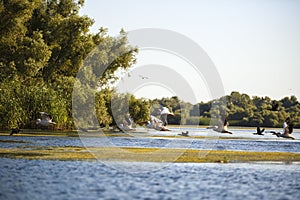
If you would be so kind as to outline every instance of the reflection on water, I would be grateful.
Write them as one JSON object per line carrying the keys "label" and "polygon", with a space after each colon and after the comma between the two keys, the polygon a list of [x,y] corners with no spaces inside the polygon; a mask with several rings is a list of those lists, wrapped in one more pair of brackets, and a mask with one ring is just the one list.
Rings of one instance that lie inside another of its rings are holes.
{"label": "reflection on water", "polygon": [[159,163],[119,163],[119,167],[137,164],[146,167],[156,168],[160,170],[149,172],[143,172],[127,173],[120,170],[111,168],[97,161],[90,162],[84,161],[53,161],[12,159],[0,158],[0,199],[131,199],[135,198],[146,199],[244,199],[300,199],[300,185],[299,181],[300,175],[300,170],[299,165],[269,164],[205,164],[169,163],[166,168],[161,168]]}

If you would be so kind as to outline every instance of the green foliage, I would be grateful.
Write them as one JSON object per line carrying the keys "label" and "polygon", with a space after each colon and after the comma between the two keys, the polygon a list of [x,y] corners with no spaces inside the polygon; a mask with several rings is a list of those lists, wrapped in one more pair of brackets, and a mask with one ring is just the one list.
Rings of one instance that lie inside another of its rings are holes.
{"label": "green foliage", "polygon": [[201,124],[199,118],[200,117],[192,116],[194,117],[190,117],[186,118],[186,124],[191,125],[200,125]]}
{"label": "green foliage", "polygon": [[132,94],[121,94],[117,93],[113,90],[106,88],[96,93],[95,100],[95,107],[98,121],[101,126],[107,127],[113,125],[121,124],[125,116],[129,113],[135,123],[141,123],[145,122],[149,120],[150,112],[150,105],[148,100],[135,98]]}
{"label": "green foliage", "polygon": [[108,89],[105,89],[101,91],[96,93],[95,98],[95,106],[96,114],[98,121],[101,126],[105,126],[107,128],[113,122],[113,118],[110,112],[110,102],[112,97],[113,91]]}
{"label": "green foliage", "polygon": [[[38,0],[2,0],[0,4],[0,89],[4,95],[0,96],[0,128],[5,129],[13,127],[25,127],[38,117],[40,111],[48,112],[54,116],[53,120],[58,123],[58,127],[65,128],[74,128],[72,108],[72,100],[73,88],[76,81],[76,76],[80,70],[83,78],[75,88],[80,90],[79,86],[84,86],[75,98],[78,103],[86,104],[97,98],[97,116],[101,116],[101,124],[106,125],[112,123],[112,117],[109,112],[108,97],[107,93],[96,93],[96,88],[105,87],[118,78],[114,73],[120,69],[126,70],[134,63],[137,49],[129,46],[125,32],[122,29],[120,37],[109,37],[105,29],[100,29],[99,33],[93,34],[88,32],[94,21],[86,16],[79,16],[79,10],[83,5],[85,1],[65,0],[61,1],[53,0],[42,1]],[[81,115],[88,123],[96,119],[90,119],[87,115]],[[79,110],[76,116],[87,113]],[[85,60],[93,62],[86,65]],[[88,69],[83,69],[84,65]]]}
{"label": "green foliage", "polygon": [[136,123],[140,123],[145,122],[149,120],[150,112],[150,104],[148,100],[142,99],[138,99],[131,95],[130,97],[129,108],[129,112],[131,116]]}
{"label": "green foliage", "polygon": [[64,99],[62,99],[56,91],[44,84],[36,82],[36,83],[28,86],[17,81],[11,81],[7,82],[2,82],[0,85],[1,90],[5,95],[0,95],[0,118],[2,119],[0,123],[0,128],[4,129],[10,127],[24,127],[32,120],[40,117],[39,111],[44,111],[52,114],[54,121],[58,122],[58,127],[65,127],[69,126],[68,121],[68,115],[65,104]]}
{"label": "green foliage", "polygon": [[[255,96],[251,98],[246,94],[241,94],[238,92],[232,92],[231,94],[208,102],[201,102],[195,105],[190,105],[187,103],[180,101],[177,97],[173,97],[170,99],[166,98],[153,100],[152,102],[159,106],[168,106],[176,115],[168,118],[170,124],[209,125],[211,121],[213,125],[216,124],[216,117],[224,110],[231,125],[242,126],[255,126],[278,127],[282,127],[283,122],[287,117],[291,117],[293,123],[296,127],[300,127],[300,104],[295,96],[286,97],[279,101],[270,99],[269,97],[259,97]],[[187,114],[189,110],[189,115]]]}

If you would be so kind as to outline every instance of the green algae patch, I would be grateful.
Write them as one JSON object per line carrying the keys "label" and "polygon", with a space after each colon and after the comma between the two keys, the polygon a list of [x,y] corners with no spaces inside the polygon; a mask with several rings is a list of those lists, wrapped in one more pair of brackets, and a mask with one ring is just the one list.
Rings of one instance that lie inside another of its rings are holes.
{"label": "green algae patch", "polygon": [[205,151],[203,151],[198,152],[193,150],[192,150],[191,151],[187,151],[175,161],[178,162],[218,162],[222,163],[235,162],[258,162],[262,161],[277,162],[299,162],[300,160],[300,154],[295,153],[283,152],[253,152],[237,151],[215,150],[207,151],[205,155]]}
{"label": "green algae patch", "polygon": [[45,148],[39,147],[32,147],[32,149],[6,148],[0,148],[0,157],[19,159],[32,159],[55,160],[97,160],[106,161],[153,162],[179,162],[208,163],[217,163],[240,162],[300,162],[300,154],[284,152],[253,152],[235,151],[213,150],[209,151],[205,150],[177,149],[157,148],[132,148],[118,147],[120,148],[112,147],[95,147],[87,149],[83,147],[74,147],[70,146],[68,147],[49,147]]}
{"label": "green algae patch", "polygon": [[56,160],[79,160],[94,159],[93,155],[84,149],[86,148],[76,147],[31,147],[31,149],[13,148],[0,148],[0,157],[10,158],[21,159],[31,159]]}

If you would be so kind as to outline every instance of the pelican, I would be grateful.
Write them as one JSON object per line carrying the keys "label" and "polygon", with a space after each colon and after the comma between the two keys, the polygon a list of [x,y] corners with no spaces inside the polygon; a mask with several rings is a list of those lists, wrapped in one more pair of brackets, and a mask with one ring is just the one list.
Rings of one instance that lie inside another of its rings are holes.
{"label": "pelican", "polygon": [[138,76],[142,79],[148,79],[148,77],[140,75]]}
{"label": "pelican", "polygon": [[52,125],[56,125],[56,123],[54,122],[52,122],[52,116],[44,112],[40,112],[41,116],[42,119],[37,119],[36,124],[38,125],[45,126],[47,127]]}
{"label": "pelican", "polygon": [[229,123],[225,117],[224,122],[223,124],[222,118],[221,120],[219,117],[218,123],[218,127],[212,128],[214,131],[221,133],[225,133],[232,134],[232,132],[228,131],[228,127]]}
{"label": "pelican", "polygon": [[185,131],[187,132],[182,132],[181,134],[177,134],[183,136],[188,136],[189,131]]}
{"label": "pelican", "polygon": [[171,113],[167,107],[163,107],[163,108],[160,114],[161,116],[162,121],[164,126],[167,126],[168,125],[167,118],[168,115],[174,115],[172,112]]}
{"label": "pelican", "polygon": [[260,129],[259,125],[257,128],[257,132],[252,134],[256,135],[265,135],[263,133],[265,129]]}
{"label": "pelican", "polygon": [[274,133],[272,134],[278,136],[276,137],[281,137],[295,140],[296,139],[292,136],[291,135],[293,131],[293,126],[291,125],[288,126],[284,128],[284,133],[276,132],[272,131],[269,133]]}
{"label": "pelican", "polygon": [[123,122],[123,123],[119,125],[119,129],[120,128],[125,131],[131,130],[135,130],[132,128],[132,126],[134,122],[130,115],[131,114],[126,114],[122,122]]}
{"label": "pelican", "polygon": [[17,134],[21,131],[20,129],[16,128],[12,128],[11,131],[10,135]]}
{"label": "pelican", "polygon": [[287,133],[283,133],[283,134],[279,132],[276,132],[272,131],[269,133],[274,133],[272,134],[278,136],[276,137],[281,137],[295,140],[296,139],[292,136],[290,135],[292,134]]}
{"label": "pelican", "polygon": [[148,121],[146,125],[149,129],[150,128],[161,131],[171,131],[168,129],[164,126],[162,121],[156,117],[152,115],[150,115],[150,121]]}

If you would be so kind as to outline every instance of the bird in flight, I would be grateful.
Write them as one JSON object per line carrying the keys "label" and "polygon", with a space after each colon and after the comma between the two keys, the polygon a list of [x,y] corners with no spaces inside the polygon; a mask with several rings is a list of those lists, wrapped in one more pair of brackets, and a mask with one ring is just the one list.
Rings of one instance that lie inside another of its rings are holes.
{"label": "bird in flight", "polygon": [[37,119],[36,124],[41,124],[39,125],[45,126],[56,125],[56,123],[54,122],[52,122],[52,116],[44,112],[40,112],[41,116],[42,119]]}
{"label": "bird in flight", "polygon": [[138,76],[142,79],[149,79],[149,78],[145,76],[140,75]]}

